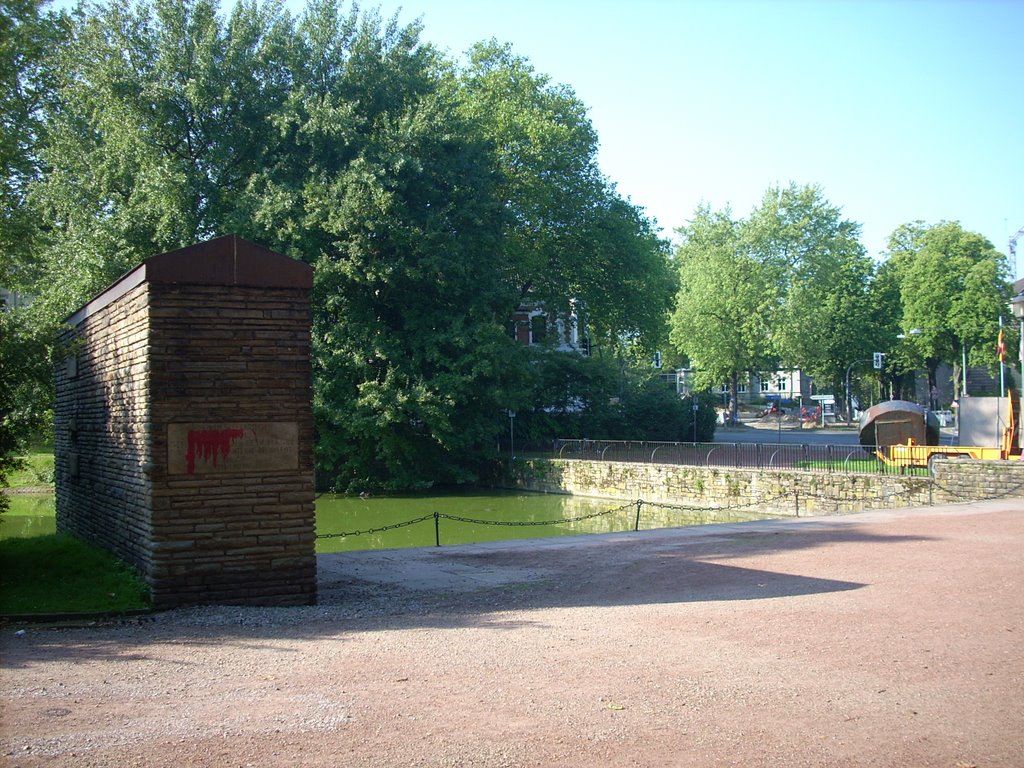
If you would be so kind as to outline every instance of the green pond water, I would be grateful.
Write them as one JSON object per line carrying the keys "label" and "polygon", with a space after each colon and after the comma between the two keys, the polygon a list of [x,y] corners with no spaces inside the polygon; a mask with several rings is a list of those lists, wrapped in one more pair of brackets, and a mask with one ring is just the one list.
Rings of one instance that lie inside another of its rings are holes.
{"label": "green pond water", "polygon": [[[317,552],[326,552],[435,546],[438,537],[441,545],[625,531],[633,531],[637,515],[636,504],[593,498],[507,492],[478,491],[410,496],[358,498],[330,495],[319,496],[316,503]],[[10,496],[11,507],[0,522],[0,538],[31,537],[55,532],[54,496]],[[765,516],[732,510],[722,511],[688,512],[645,504],[641,511],[639,529],[646,529],[759,519]]]}

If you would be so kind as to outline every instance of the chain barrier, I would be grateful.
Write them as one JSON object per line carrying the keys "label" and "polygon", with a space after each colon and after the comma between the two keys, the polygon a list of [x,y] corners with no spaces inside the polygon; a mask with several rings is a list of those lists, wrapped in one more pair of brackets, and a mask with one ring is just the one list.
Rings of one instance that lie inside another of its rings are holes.
{"label": "chain barrier", "polygon": [[[571,524],[634,510],[636,518],[633,530],[638,532],[643,505],[689,513],[714,513],[737,510],[749,511],[752,506],[767,506],[794,499],[798,517],[800,498],[836,500],[834,495],[803,490],[784,493],[752,503],[748,501],[722,506],[705,506],[646,501],[639,499],[609,509],[573,517],[564,517],[546,520],[522,521],[488,520],[436,512],[405,521],[369,529],[344,532],[317,534],[316,539],[346,538],[381,533],[406,527],[433,520],[435,525],[436,546],[440,546],[440,519],[461,523],[488,526],[515,527],[530,527]],[[964,495],[932,478],[907,481],[907,487],[899,491],[868,497],[861,497],[855,500],[864,504],[879,501],[888,501],[894,498],[911,497],[927,488],[930,500],[933,491],[938,490],[956,498],[970,501],[978,499],[976,494]],[[1024,488],[1024,482],[1013,487],[985,497],[987,499],[996,499],[1019,496]]]}
{"label": "chain barrier", "polygon": [[401,528],[406,527],[430,520],[436,519],[433,513],[415,519],[376,528],[364,530],[359,530],[351,532],[344,532],[317,534],[314,538],[319,539],[344,538],[364,535],[368,535]]}
{"label": "chain barrier", "polygon": [[618,513],[634,507],[636,503],[631,502],[615,508],[571,518],[562,518],[540,521],[499,521],[469,518],[442,513],[438,513],[437,517],[462,523],[497,526],[522,527],[567,524],[578,522]]}
{"label": "chain barrier", "polygon": [[575,517],[568,517],[539,521],[500,521],[471,518],[437,512],[410,520],[384,526],[369,529],[344,532],[317,534],[315,539],[324,539],[343,538],[374,534],[406,527],[431,520],[435,521],[435,527],[441,519],[470,524],[513,527],[521,527],[555,525],[570,524],[609,515],[620,513],[635,506],[636,502],[629,502],[618,507],[589,514]]}
{"label": "chain barrier", "polygon": [[[749,510],[752,504],[749,502],[723,506],[704,506],[686,505],[638,500],[638,502],[646,505],[661,508],[690,512],[712,512],[738,510]],[[785,493],[774,497],[758,500],[757,505],[766,505],[790,498],[793,494]]]}

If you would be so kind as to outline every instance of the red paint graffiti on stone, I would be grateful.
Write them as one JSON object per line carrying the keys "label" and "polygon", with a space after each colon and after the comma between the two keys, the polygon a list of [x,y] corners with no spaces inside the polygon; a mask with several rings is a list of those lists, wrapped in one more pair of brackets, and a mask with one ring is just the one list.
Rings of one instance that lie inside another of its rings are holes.
{"label": "red paint graffiti on stone", "polygon": [[187,436],[187,453],[186,458],[188,474],[194,474],[197,458],[216,467],[219,460],[226,460],[230,454],[233,441],[244,437],[244,429],[221,429],[219,430],[189,430]]}

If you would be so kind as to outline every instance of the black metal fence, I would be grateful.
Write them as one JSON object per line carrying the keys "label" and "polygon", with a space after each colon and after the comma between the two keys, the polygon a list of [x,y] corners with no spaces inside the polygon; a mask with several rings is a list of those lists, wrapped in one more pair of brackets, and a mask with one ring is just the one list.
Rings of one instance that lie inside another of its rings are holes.
{"label": "black metal fence", "polygon": [[714,443],[680,442],[616,441],[569,439],[559,439],[553,445],[552,458],[663,464],[741,469],[805,469],[829,473],[901,474],[927,474],[927,469],[909,469],[887,465],[876,457],[875,448],[858,445],[823,445],[764,443]]}

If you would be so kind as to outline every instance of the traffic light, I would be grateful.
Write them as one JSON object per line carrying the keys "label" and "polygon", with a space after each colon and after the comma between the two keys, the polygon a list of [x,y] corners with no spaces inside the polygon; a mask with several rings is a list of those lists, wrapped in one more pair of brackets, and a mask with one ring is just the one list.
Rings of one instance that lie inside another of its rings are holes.
{"label": "traffic light", "polygon": [[883,362],[884,354],[876,351],[873,355],[873,368],[879,370],[883,368]]}
{"label": "traffic light", "polygon": [[662,366],[662,355],[660,351],[655,351],[654,356],[653,367],[656,369],[660,369]]}

